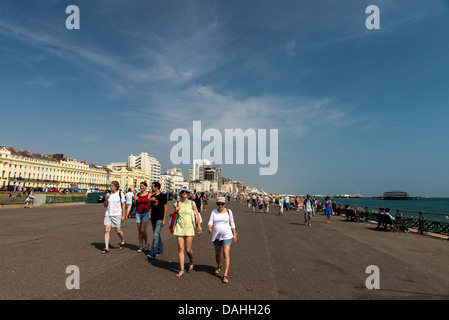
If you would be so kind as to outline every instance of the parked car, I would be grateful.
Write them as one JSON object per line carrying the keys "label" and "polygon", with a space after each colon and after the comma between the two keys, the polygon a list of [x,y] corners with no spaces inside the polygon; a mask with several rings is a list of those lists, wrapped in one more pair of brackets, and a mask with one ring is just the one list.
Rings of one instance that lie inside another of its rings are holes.
{"label": "parked car", "polygon": [[0,191],[15,191],[14,188],[14,186],[8,185],[9,186],[4,186],[0,188]]}

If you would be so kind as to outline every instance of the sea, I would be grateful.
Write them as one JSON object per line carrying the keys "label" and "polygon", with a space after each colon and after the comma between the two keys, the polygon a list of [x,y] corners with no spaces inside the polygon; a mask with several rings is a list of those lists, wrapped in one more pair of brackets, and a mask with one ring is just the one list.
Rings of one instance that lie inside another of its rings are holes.
{"label": "sea", "polygon": [[[404,217],[415,218],[419,218],[419,210],[423,213],[425,220],[430,221],[449,223],[449,198],[422,198],[418,200],[384,200],[373,198],[365,198],[331,198],[332,202],[336,201],[336,203],[342,206],[348,204],[352,206],[367,207],[370,209],[386,208],[390,208],[390,213],[395,217],[397,208]],[[408,211],[415,211],[413,212],[406,212]]]}

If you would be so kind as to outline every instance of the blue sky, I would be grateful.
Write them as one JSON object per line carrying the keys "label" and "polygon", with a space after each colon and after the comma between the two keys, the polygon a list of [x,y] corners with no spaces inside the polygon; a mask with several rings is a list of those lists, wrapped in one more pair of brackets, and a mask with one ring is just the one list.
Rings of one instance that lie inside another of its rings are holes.
{"label": "blue sky", "polygon": [[[334,194],[359,192],[365,196],[379,195],[383,192],[398,189],[414,195],[449,196],[449,125],[449,1],[427,1],[408,0],[383,1],[217,0],[155,1],[151,0],[61,1],[1,0],[0,5],[0,74],[1,144],[40,153],[63,153],[72,158],[98,164],[127,160],[128,155],[149,152],[161,162],[163,171],[174,166],[170,160],[170,133],[179,127],[192,131],[192,121],[201,120],[203,128],[230,129],[279,129],[279,169],[273,176],[259,176],[259,165],[224,165],[224,176],[272,192],[298,194]],[[380,30],[369,30],[365,27],[366,7],[376,4],[380,10]],[[67,6],[74,4],[80,8],[80,30],[68,30],[65,26]],[[189,166],[180,165],[186,178]]]}

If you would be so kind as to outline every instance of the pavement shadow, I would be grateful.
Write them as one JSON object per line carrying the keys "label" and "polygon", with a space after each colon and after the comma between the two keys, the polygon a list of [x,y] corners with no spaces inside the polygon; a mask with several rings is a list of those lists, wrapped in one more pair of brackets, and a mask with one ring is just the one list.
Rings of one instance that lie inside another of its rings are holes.
{"label": "pavement shadow", "polygon": [[179,263],[171,261],[166,261],[158,259],[149,259],[148,257],[147,262],[149,263],[153,266],[159,268],[166,270],[167,270],[174,273],[178,273],[180,269],[179,268]]}
{"label": "pavement shadow", "polygon": [[[102,243],[91,243],[92,247],[93,246],[100,251],[102,251],[103,250],[105,246],[104,242]],[[109,244],[109,248],[111,249],[114,247],[110,245]]]}
{"label": "pavement shadow", "polygon": [[[92,245],[92,246],[100,251],[102,251],[103,250],[105,246],[104,242],[99,243],[95,242],[90,244]],[[133,244],[129,244],[125,242],[124,249],[124,250],[128,249],[132,250],[136,250],[139,248],[138,246]],[[109,249],[114,249],[119,248],[119,244],[117,241],[117,244],[109,244]]]}
{"label": "pavement shadow", "polygon": [[[299,223],[291,222],[288,224],[293,225],[297,225],[305,227],[308,227],[308,225],[303,223]],[[313,221],[312,219],[311,224],[311,225],[318,224],[326,224],[325,220],[324,222],[322,221]]]}
{"label": "pavement shadow", "polygon": [[388,228],[387,229],[383,227],[378,228],[374,226],[375,227],[368,227],[367,229],[372,231],[379,232],[386,232],[388,233],[393,232],[398,233],[398,231],[394,231]]}
{"label": "pavement shadow", "polygon": [[[177,273],[180,271],[179,262],[175,261],[168,261],[157,259],[148,259],[148,263],[155,267],[170,271],[170,272]],[[188,270],[188,263],[186,263],[184,268],[186,271],[191,273],[196,272],[204,272],[217,277],[221,278],[220,276],[214,273],[215,271],[215,267],[208,265],[200,265],[194,264],[194,266],[193,270],[189,271]]]}

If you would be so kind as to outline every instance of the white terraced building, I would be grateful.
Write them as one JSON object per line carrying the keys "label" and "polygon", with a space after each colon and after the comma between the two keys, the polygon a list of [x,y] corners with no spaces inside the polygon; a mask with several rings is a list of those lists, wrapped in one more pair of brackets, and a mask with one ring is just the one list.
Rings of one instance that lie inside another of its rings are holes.
{"label": "white terraced building", "polygon": [[7,148],[4,146],[0,146],[0,187],[10,186],[19,187],[43,188],[52,187],[56,188],[99,189],[109,189],[110,182],[115,180],[119,182],[122,189],[129,188],[136,189],[140,181],[149,180],[151,177],[142,170],[138,169],[119,168],[115,169],[109,167],[92,164],[63,156],[63,154],[42,155],[38,153],[32,153],[28,150],[22,151],[17,151],[13,148]]}

